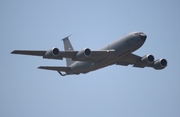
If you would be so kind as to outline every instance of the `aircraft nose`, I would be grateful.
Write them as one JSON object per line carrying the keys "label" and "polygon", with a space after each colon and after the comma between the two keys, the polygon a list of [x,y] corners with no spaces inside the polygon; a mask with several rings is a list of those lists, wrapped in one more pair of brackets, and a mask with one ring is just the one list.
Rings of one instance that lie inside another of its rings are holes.
{"label": "aircraft nose", "polygon": [[141,40],[144,42],[146,39],[148,37],[144,34],[140,34]]}

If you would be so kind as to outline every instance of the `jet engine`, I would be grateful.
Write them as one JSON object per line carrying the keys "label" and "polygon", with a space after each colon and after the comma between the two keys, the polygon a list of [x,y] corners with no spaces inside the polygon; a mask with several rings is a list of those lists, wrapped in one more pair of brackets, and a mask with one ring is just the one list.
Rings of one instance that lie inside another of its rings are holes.
{"label": "jet engine", "polygon": [[145,65],[150,64],[154,62],[154,56],[150,54],[146,55],[141,58],[142,65],[143,64]]}
{"label": "jet engine", "polygon": [[44,58],[50,58],[48,59],[56,57],[59,55],[59,49],[54,47],[54,48],[51,49],[47,51],[43,57]]}
{"label": "jet engine", "polygon": [[86,58],[91,56],[91,50],[88,48],[84,48],[84,49],[78,52],[76,56],[77,56],[78,59],[82,60]]}
{"label": "jet engine", "polygon": [[159,70],[164,69],[167,65],[167,60],[162,58],[161,59],[157,59],[154,63],[154,64],[153,68],[157,70]]}

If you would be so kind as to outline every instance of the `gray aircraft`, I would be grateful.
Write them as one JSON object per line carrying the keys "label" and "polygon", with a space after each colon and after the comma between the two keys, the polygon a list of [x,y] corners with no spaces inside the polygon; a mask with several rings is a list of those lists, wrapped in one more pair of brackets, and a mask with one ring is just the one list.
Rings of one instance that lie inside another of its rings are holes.
{"label": "gray aircraft", "polygon": [[64,44],[64,47],[65,51],[60,51],[58,48],[54,47],[51,49],[47,51],[26,50],[15,50],[10,53],[15,54],[20,54],[38,56],[42,56],[43,58],[50,59],[58,59],[63,60],[61,59],[66,58],[67,67],[55,66],[42,66],[38,67],[39,69],[52,70],[57,71],[60,75],[64,76],[66,75],[77,74],[83,73],[83,74],[108,66],[113,64],[126,66],[131,65],[134,67],[144,68],[145,67],[151,67],[157,70],[164,69],[167,65],[167,60],[163,58],[159,59],[158,59],[154,61],[154,56],[150,54],[144,55],[146,56],[141,57],[132,53],[133,52],[141,47],[144,43],[147,37],[143,32],[132,32],[128,34],[119,39],[112,43],[98,50],[92,51],[88,48],[85,48],[79,51],[74,51],[70,41],[69,40],[69,36],[62,39]]}

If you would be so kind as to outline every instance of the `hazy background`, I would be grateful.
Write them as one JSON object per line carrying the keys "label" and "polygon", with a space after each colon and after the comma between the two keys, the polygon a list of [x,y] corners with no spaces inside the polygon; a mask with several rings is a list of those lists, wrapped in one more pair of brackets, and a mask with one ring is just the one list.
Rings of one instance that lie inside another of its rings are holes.
{"label": "hazy background", "polygon": [[[180,41],[180,1],[176,0],[153,0],[149,1],[139,0],[130,1],[126,0],[73,0],[10,0],[0,0],[0,93],[0,116],[3,117],[122,117],[180,117],[180,57],[179,53],[180,49],[179,45]],[[65,60],[47,60],[40,57],[13,55],[9,53],[16,49],[43,50],[47,50],[57,46],[60,50],[64,50],[63,44],[61,39],[71,34],[73,34],[70,38],[71,42],[76,50],[80,50],[87,47],[93,50],[98,49],[132,31],[143,31],[148,37],[144,45],[134,53],[143,56],[147,54],[153,54],[157,60],[162,57],[168,59],[168,66],[163,70],[157,71],[151,68],[140,69],[130,66],[126,67],[113,65],[87,74],[75,75],[62,77],[56,72],[36,69],[39,66],[47,65],[54,66],[66,66]]]}

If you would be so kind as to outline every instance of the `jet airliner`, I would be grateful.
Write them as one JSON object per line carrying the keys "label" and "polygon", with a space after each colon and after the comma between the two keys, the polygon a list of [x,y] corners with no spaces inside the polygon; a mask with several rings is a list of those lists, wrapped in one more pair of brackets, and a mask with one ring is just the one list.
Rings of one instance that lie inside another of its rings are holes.
{"label": "jet airliner", "polygon": [[163,58],[158,59],[154,61],[154,57],[152,54],[148,54],[142,57],[134,54],[133,52],[138,49],[143,45],[146,40],[147,36],[142,32],[132,32],[115,41],[105,46],[98,50],[94,51],[88,48],[85,48],[79,51],[74,51],[73,47],[69,39],[69,36],[62,39],[64,44],[64,51],[60,51],[58,48],[54,47],[51,49],[47,51],[35,50],[15,50],[10,53],[13,54],[20,54],[27,55],[40,56],[46,59],[57,59],[61,60],[66,57],[66,62],[67,66],[41,66],[37,68],[41,69],[57,71],[62,76],[83,73],[83,74],[111,65],[115,64],[116,65],[122,65],[124,66],[133,65],[133,67],[140,67],[138,68],[150,67],[155,69],[158,70],[164,69],[167,65],[167,60]]}

